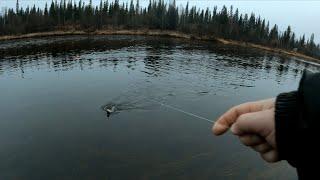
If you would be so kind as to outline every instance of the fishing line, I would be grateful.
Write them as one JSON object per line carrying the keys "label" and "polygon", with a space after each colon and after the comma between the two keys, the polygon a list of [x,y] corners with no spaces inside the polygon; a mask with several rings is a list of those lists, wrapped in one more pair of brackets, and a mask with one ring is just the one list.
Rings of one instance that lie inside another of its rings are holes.
{"label": "fishing line", "polygon": [[176,107],[166,104],[152,100],[149,101],[151,101],[161,105],[162,106],[163,106],[170,109],[183,113],[190,116],[195,117],[202,120],[212,123],[216,122],[214,121],[213,121],[204,117],[194,114],[190,112],[185,111]]}

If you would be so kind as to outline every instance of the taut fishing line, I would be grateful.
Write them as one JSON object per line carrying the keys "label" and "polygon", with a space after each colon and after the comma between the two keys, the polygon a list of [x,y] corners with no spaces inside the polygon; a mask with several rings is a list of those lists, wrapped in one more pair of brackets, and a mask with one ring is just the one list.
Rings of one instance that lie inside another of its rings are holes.
{"label": "taut fishing line", "polygon": [[202,120],[212,123],[216,122],[214,121],[201,116],[194,114],[190,112],[185,111],[176,107],[166,104],[152,100],[149,101],[151,101],[167,108],[183,113],[190,116],[195,117]]}
{"label": "taut fishing line", "polygon": [[[147,99],[152,102],[160,105],[167,108],[184,114],[190,116],[212,123],[216,122],[214,121],[209,119],[193,113],[191,112],[186,111],[182,109],[175,107],[171,105],[160,102],[157,101],[152,99]],[[116,111],[117,107],[115,105],[111,104],[110,106],[105,105],[101,108],[108,113],[109,113],[108,116],[115,111]],[[126,90],[121,93],[122,94],[128,94],[128,90]],[[138,99],[137,101],[139,101]]]}

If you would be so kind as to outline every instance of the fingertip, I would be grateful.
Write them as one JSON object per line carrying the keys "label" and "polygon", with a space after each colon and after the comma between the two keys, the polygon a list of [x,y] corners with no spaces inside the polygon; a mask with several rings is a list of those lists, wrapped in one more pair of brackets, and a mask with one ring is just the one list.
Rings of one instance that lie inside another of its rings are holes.
{"label": "fingertip", "polygon": [[270,151],[269,151],[265,153],[261,153],[261,157],[267,162],[270,163],[274,163],[278,161],[279,161],[279,159],[277,151],[273,150],[272,150]]}
{"label": "fingertip", "polygon": [[212,130],[214,134],[218,136],[219,135],[221,135],[225,133],[225,132],[230,128],[226,126],[217,122],[213,125],[213,126]]}

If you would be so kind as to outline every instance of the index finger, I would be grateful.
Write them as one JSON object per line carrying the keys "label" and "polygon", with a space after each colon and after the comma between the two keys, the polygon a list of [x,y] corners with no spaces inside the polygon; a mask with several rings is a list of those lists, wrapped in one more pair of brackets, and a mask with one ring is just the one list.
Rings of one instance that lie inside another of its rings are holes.
{"label": "index finger", "polygon": [[212,130],[215,135],[220,135],[225,133],[237,119],[240,115],[247,113],[259,111],[261,109],[261,105],[260,107],[257,102],[247,102],[233,107],[221,116],[218,119],[213,126]]}

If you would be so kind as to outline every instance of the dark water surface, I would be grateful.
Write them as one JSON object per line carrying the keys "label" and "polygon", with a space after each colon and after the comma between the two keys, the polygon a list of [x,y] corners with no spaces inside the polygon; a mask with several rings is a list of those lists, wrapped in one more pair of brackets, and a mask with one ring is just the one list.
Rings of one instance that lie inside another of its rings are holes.
{"label": "dark water surface", "polygon": [[[307,64],[297,60],[254,50],[221,45],[207,42],[193,42],[175,39],[137,36],[97,36],[88,38],[84,36],[32,39],[0,42],[0,179],[171,179],[296,179],[295,171],[284,162],[270,165],[262,161],[258,154],[240,144],[237,138],[228,134],[218,138],[211,134],[211,123],[162,106],[155,102],[160,102],[175,106],[189,112],[214,120],[229,107],[242,102],[272,97],[281,92],[296,89],[303,69],[318,70],[315,66]],[[106,112],[102,110],[105,105],[115,105],[119,110],[108,118]]]}

